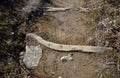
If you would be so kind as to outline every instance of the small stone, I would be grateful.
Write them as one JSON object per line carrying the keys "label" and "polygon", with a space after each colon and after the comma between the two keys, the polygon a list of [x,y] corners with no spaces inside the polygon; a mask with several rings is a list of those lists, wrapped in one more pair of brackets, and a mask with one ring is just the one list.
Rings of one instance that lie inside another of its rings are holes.
{"label": "small stone", "polygon": [[12,35],[14,35],[14,32],[11,32]]}
{"label": "small stone", "polygon": [[74,59],[71,57],[69,57],[68,60],[71,61]]}
{"label": "small stone", "polygon": [[62,56],[61,59],[62,62],[67,62],[66,56]]}
{"label": "small stone", "polygon": [[51,74],[54,75],[55,75],[55,72],[52,71]]}
{"label": "small stone", "polygon": [[73,56],[72,58],[73,54],[69,54],[66,56],[62,56],[61,59],[62,62],[72,61],[73,60]]}
{"label": "small stone", "polygon": [[20,52],[19,57],[21,59],[25,58],[24,57],[24,52]]}
{"label": "small stone", "polygon": [[18,55],[23,56],[24,54],[24,52],[20,52],[20,54]]}
{"label": "small stone", "polygon": [[60,75],[58,78],[62,78]]}

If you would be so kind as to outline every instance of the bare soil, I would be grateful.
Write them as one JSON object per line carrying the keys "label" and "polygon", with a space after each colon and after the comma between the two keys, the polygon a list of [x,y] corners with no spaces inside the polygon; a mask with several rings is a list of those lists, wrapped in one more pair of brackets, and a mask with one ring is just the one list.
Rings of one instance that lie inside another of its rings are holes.
{"label": "bare soil", "polygon": [[[31,0],[23,1],[25,0],[16,0],[18,1],[12,0],[2,0],[0,4],[0,16],[1,14],[0,21],[0,74],[0,78],[120,78],[120,1],[118,0],[36,0],[41,2],[39,3],[41,4],[36,3],[36,1],[31,2]],[[102,46],[106,46],[114,48],[114,50],[110,52],[90,53],[74,51],[68,52],[55,51],[44,46],[40,44],[36,41],[32,39],[27,40],[25,37],[27,33],[35,33],[42,37],[46,40],[49,41],[61,44],[74,45],[85,45]],[[25,66],[22,61],[23,60],[19,58],[21,52],[25,51],[25,46],[28,45],[40,45],[40,46],[43,50],[43,55],[41,60],[39,61],[39,65],[33,70],[28,70]],[[50,12],[46,12],[42,7],[54,7],[71,8],[71,9],[63,11]],[[69,55],[67,54],[72,54],[73,60],[71,61],[62,62],[61,59],[62,56]],[[81,12],[80,9],[81,7],[90,9],[90,12]],[[25,7],[27,8],[21,12],[22,8],[26,8]]]}
{"label": "bare soil", "polygon": [[[106,46],[110,46],[111,42],[106,45],[106,36],[105,31],[107,30],[99,30],[98,25],[99,22],[104,19],[108,17],[108,18],[111,17],[111,13],[115,14],[117,13],[112,10],[116,8],[115,7],[111,7],[111,9],[109,5],[102,6],[104,4],[102,0],[76,0],[53,0],[52,2],[52,6],[59,7],[71,7],[72,9],[64,11],[54,12],[45,12],[44,15],[39,18],[37,22],[36,22],[31,26],[26,26],[21,27],[20,31],[26,34],[27,33],[35,33],[43,37],[45,40],[58,43],[60,44],[64,44],[87,45]],[[118,57],[116,55],[116,52],[115,52],[95,53],[74,52],[64,52],[56,51],[49,49],[33,40],[29,41],[27,41],[27,44],[34,45],[39,45],[42,47],[43,51],[43,56],[39,63],[38,67],[34,70],[31,72],[34,74],[34,78],[119,78],[119,74],[120,72],[116,71],[117,69],[116,65],[112,64],[109,68],[108,62],[109,63],[117,61]],[[60,59],[63,55],[73,54],[73,61],[62,62]],[[76,8],[81,8],[79,7],[90,8],[91,12],[89,13],[81,12]],[[104,10],[106,7],[107,12]],[[113,18],[116,19],[116,17]]]}
{"label": "bare soil", "polygon": [[[84,0],[83,1],[77,0],[54,0],[53,2],[56,6],[61,7],[72,7],[73,9],[65,11],[57,12],[46,12],[45,15],[38,19],[40,20],[31,27],[26,28],[25,31],[33,32],[31,33],[36,33],[43,37],[46,40],[62,44],[67,44],[86,45],[96,45],[92,42],[94,42],[94,38],[96,34],[95,28],[96,30],[96,23],[92,21],[94,20],[92,18],[88,17],[89,13],[80,12],[79,10],[76,10],[76,8],[87,6]],[[66,78],[99,78],[99,71],[105,68],[106,67],[106,63],[105,65],[103,58],[100,57],[99,54],[98,54],[79,52],[61,52],[52,50],[45,47],[41,45],[43,49],[43,56],[39,63],[39,65],[33,72],[35,76],[42,78],[61,78],[59,77]],[[62,62],[60,59],[61,57],[71,53],[73,54],[73,61]],[[32,41],[28,43],[34,45],[40,45],[34,41]],[[103,54],[101,53],[100,53],[101,56]],[[22,30],[23,32],[23,29]]]}

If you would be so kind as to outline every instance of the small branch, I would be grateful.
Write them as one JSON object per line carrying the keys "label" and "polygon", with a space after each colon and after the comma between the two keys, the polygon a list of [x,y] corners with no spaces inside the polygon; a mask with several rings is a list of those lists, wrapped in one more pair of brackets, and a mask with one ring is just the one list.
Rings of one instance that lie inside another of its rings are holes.
{"label": "small branch", "polygon": [[64,11],[72,9],[77,10],[81,12],[86,12],[86,13],[90,12],[89,8],[82,8],[84,7],[76,8],[72,8],[66,7],[68,8],[63,8],[51,7],[43,7],[43,10],[44,8],[46,12],[53,12],[60,11]]}
{"label": "small branch", "polygon": [[45,11],[49,12],[62,11],[68,10],[72,8],[62,8],[50,7],[46,7],[43,9],[47,9]]}

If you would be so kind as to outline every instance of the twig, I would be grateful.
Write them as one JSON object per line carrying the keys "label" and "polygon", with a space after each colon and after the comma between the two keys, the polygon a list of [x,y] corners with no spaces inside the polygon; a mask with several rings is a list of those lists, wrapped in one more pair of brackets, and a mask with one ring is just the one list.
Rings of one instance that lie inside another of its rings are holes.
{"label": "twig", "polygon": [[29,39],[29,37],[33,38],[39,42],[41,44],[51,49],[61,51],[78,51],[91,52],[98,52],[109,51],[113,49],[110,47],[105,47],[93,46],[89,46],[75,45],[69,45],[59,44],[47,41],[43,39],[39,36],[35,34],[30,33],[26,35],[26,39],[28,37]]}
{"label": "twig", "polygon": [[69,8],[63,8],[51,7],[45,7],[43,8],[47,10],[44,11],[50,12],[59,11],[63,11],[71,9]]}

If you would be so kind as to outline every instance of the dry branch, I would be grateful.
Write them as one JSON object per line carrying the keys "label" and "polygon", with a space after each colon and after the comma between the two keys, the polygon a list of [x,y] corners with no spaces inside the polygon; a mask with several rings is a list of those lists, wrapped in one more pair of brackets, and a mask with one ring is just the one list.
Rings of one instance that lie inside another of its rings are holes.
{"label": "dry branch", "polygon": [[41,37],[35,34],[30,33],[28,34],[27,34],[26,38],[30,38],[28,37],[35,39],[36,40],[41,44],[51,49],[59,51],[77,51],[90,52],[100,52],[109,51],[113,49],[110,47],[105,47],[93,46],[89,46],[75,45],[69,45],[59,44],[51,42],[45,40]]}
{"label": "dry branch", "polygon": [[81,12],[86,12],[86,13],[90,12],[89,8],[82,8],[84,7],[76,8],[72,8],[68,7],[64,8],[60,7],[43,7],[43,10],[44,8],[46,12],[50,12],[63,11],[74,9],[72,10],[79,10]]}

